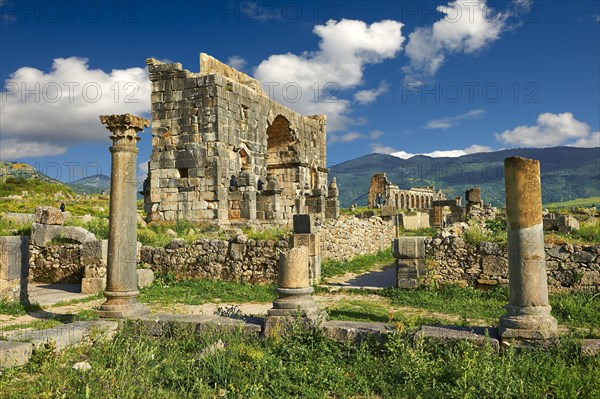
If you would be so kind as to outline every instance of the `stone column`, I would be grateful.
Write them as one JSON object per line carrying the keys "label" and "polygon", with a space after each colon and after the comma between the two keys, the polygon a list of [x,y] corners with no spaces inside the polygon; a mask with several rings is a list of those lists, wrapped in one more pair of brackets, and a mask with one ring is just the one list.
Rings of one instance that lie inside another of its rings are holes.
{"label": "stone column", "polygon": [[136,200],[136,165],[138,132],[149,126],[150,121],[130,114],[122,115],[104,115],[99,117],[101,121],[111,133],[110,139],[114,142],[110,149],[112,156],[111,185],[110,191],[109,232],[108,246],[106,300],[102,305],[98,313],[101,317],[112,318],[122,318],[148,313],[148,308],[136,300],[139,294],[137,287],[136,258],[137,249]]}
{"label": "stone column", "polygon": [[314,289],[309,284],[308,249],[302,246],[293,248],[280,255],[278,277],[278,286],[276,290],[278,297],[273,303],[273,307],[268,310],[264,331],[264,336],[280,335],[289,330],[295,320],[299,319],[303,324],[304,328],[311,328],[315,326],[320,318],[325,318],[325,314],[321,313],[312,295]]}
{"label": "stone column", "polygon": [[509,304],[505,306],[507,313],[500,318],[500,335],[504,341],[538,341],[557,337],[557,322],[551,315],[548,297],[543,230],[540,167],[539,161],[516,157],[505,158],[506,207],[508,238],[509,288]]}
{"label": "stone column", "polygon": [[320,283],[321,277],[320,235],[320,233],[315,226],[314,218],[313,215],[307,214],[301,214],[297,215],[293,215],[293,235],[291,241],[291,247],[308,247],[309,283],[311,285]]}

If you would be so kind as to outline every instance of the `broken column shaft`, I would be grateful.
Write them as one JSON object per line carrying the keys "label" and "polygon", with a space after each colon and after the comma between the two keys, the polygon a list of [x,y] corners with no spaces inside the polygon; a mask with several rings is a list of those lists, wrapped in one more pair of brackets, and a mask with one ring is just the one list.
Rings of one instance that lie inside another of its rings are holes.
{"label": "broken column shaft", "polygon": [[551,316],[548,295],[543,230],[540,167],[539,161],[516,157],[505,158],[506,207],[508,238],[509,282],[509,303],[506,307],[507,313],[500,318],[500,333],[503,340],[530,341],[551,339],[557,336],[557,321]]}
{"label": "broken column shaft", "polygon": [[100,317],[115,318],[121,318],[142,314],[148,312],[148,308],[137,301],[139,293],[137,286],[136,261],[137,254],[136,165],[138,133],[150,124],[148,120],[128,114],[122,115],[108,115],[100,116],[100,120],[111,133],[110,139],[114,142],[110,149],[112,156],[112,164],[110,188],[109,234],[108,245],[106,300],[100,308],[99,313]]}

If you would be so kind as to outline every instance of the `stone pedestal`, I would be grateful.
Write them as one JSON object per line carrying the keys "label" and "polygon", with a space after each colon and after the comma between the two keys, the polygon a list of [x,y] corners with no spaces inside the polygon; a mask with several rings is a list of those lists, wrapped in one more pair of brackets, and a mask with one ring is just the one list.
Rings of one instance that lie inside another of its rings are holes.
{"label": "stone pedestal", "polygon": [[420,286],[420,277],[426,273],[425,256],[425,245],[424,243],[425,237],[400,237],[393,240],[392,245],[392,251],[396,261],[396,286],[399,288],[413,288]]}
{"label": "stone pedestal", "polygon": [[139,293],[137,286],[136,259],[137,250],[136,199],[136,167],[138,132],[149,126],[150,121],[129,114],[100,116],[101,121],[111,133],[113,145],[110,149],[112,156],[112,160],[109,222],[109,229],[106,289],[104,293],[107,299],[98,310],[100,317],[109,318],[123,318],[143,314],[149,311],[147,307],[137,301]]}
{"label": "stone pedestal", "polygon": [[550,314],[551,308],[548,301],[547,279],[545,263],[542,210],[540,171],[539,161],[516,157],[505,158],[506,205],[508,238],[509,292],[509,303],[506,307],[507,313],[500,318],[500,334],[503,341],[533,342],[555,338],[558,334],[557,321]]}
{"label": "stone pedestal", "polygon": [[29,237],[23,236],[2,236],[0,239],[0,300],[9,302],[18,301],[24,303],[28,303],[28,294],[27,287],[29,271]]}
{"label": "stone pedestal", "polygon": [[281,334],[290,328],[295,320],[299,320],[305,328],[315,327],[320,318],[324,318],[324,314],[320,312],[312,294],[314,290],[309,284],[308,251],[307,247],[295,247],[280,255],[279,263],[278,286],[276,290],[278,297],[273,303],[273,307],[268,310],[264,333],[267,336]]}

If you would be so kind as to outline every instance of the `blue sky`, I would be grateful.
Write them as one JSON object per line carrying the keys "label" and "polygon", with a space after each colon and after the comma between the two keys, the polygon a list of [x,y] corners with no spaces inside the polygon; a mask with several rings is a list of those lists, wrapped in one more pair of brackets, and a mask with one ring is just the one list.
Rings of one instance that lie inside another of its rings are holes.
{"label": "blue sky", "polygon": [[[150,57],[182,63],[187,70],[199,71],[199,52],[205,52],[258,78],[273,98],[304,114],[324,113],[328,114],[328,160],[330,165],[374,152],[387,153],[406,158],[414,154],[449,156],[514,147],[546,147],[560,145],[600,147],[600,1],[398,1],[344,2],[252,1],[167,1],[53,1],[49,2],[0,0],[0,77],[3,83],[0,116],[0,160],[28,162],[52,177],[67,181],[97,173],[110,174],[109,137],[97,115],[129,112],[149,117],[149,85],[144,60]],[[140,142],[140,174],[151,152],[149,128]]]}

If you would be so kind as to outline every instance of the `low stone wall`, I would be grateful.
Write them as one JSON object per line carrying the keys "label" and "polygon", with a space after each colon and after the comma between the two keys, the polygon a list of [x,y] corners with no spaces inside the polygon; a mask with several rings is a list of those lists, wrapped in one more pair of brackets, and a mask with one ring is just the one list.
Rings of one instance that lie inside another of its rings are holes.
{"label": "low stone wall", "polygon": [[399,219],[399,226],[407,230],[416,230],[422,228],[430,228],[430,217],[429,213],[420,212],[416,211],[418,212],[403,214],[401,213],[398,215]]}
{"label": "low stone wall", "polygon": [[359,255],[374,254],[390,247],[391,242],[395,237],[395,226],[392,220],[384,220],[379,217],[371,217],[367,219],[362,219],[351,216],[342,216],[336,220],[326,220],[321,227],[320,237],[321,247],[321,259],[347,260]]}
{"label": "low stone wall", "polygon": [[[507,250],[505,246],[498,243],[484,242],[476,246],[467,243],[460,237],[451,236],[445,238],[425,239],[426,253],[427,273],[423,280],[426,285],[433,282],[484,287],[502,284],[508,284],[508,269]],[[548,283],[550,288],[558,288],[562,287],[573,288],[600,286],[600,244],[590,246],[545,244]]]}
{"label": "low stone wall", "polygon": [[29,281],[37,283],[48,283],[75,284],[80,283],[83,277],[85,266],[81,256],[82,244],[55,244],[42,247],[34,245],[29,245],[30,266],[29,277]]}
{"label": "low stone wall", "polygon": [[[180,279],[212,279],[264,284],[275,282],[277,276],[279,251],[290,247],[289,241],[260,241],[249,239],[241,235],[229,241],[204,239],[188,244],[177,238],[165,248],[140,247],[138,260],[157,273],[172,273]],[[80,283],[83,277],[90,278],[105,278],[105,263],[99,245],[100,241],[90,240],[80,244],[48,244],[44,246],[30,245],[30,260],[31,268],[29,281],[41,283]],[[347,260],[359,255],[372,254],[388,248],[395,235],[395,226],[393,222],[376,217],[361,219],[354,217],[341,217],[336,220],[328,220],[320,228],[320,241],[321,259]]]}
{"label": "low stone wall", "polygon": [[279,251],[289,247],[288,241],[259,241],[245,238],[245,236],[239,236],[230,241],[201,239],[192,244],[187,244],[182,240],[175,240],[165,248],[141,247],[141,261],[156,273],[174,273],[178,279],[209,279],[233,281],[255,284],[275,283],[277,274]]}

